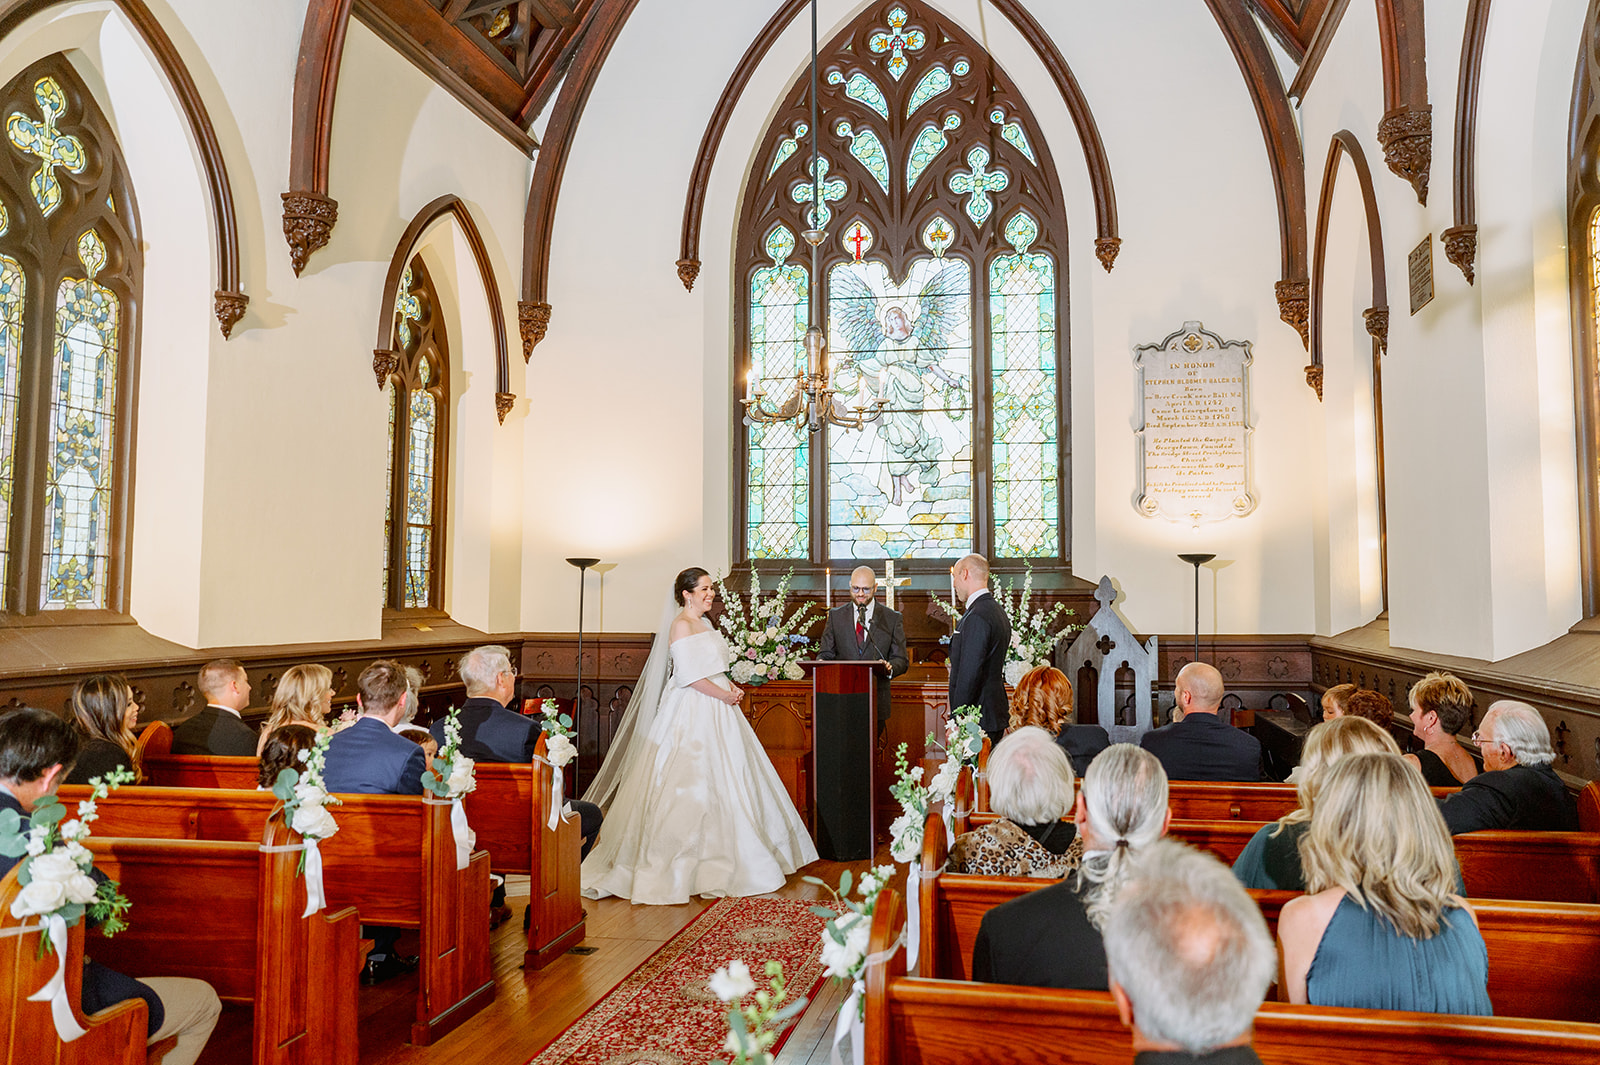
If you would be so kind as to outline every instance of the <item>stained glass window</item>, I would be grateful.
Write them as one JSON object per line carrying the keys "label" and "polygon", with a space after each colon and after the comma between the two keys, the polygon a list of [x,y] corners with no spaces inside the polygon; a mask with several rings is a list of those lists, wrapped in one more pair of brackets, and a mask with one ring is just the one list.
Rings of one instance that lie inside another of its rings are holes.
{"label": "stained glass window", "polygon": [[[948,560],[975,549],[997,558],[1066,562],[1064,339],[1058,326],[1065,217],[1059,183],[1037,124],[1014,84],[962,27],[920,0],[874,0],[822,50],[821,126],[807,138],[797,131],[810,116],[810,78],[798,77],[756,149],[739,225],[737,275],[749,294],[739,307],[739,372],[749,374],[764,417],[795,409],[796,377],[804,370],[813,283],[819,325],[828,339],[823,363],[836,419],[884,403],[880,417],[859,427],[822,423],[813,433],[804,418],[744,423],[735,439],[741,482],[736,504],[744,561],[771,557],[836,567],[851,559]],[[814,275],[812,249],[796,237],[818,228]],[[817,181],[808,180],[813,138],[819,155]]]}
{"label": "stained glass window", "polygon": [[389,456],[386,473],[387,492],[382,590],[386,606],[403,610],[440,607],[439,538],[442,487],[444,423],[448,353],[445,332],[437,314],[437,296],[423,260],[417,256],[402,271],[393,309],[396,368],[387,387]]}
{"label": "stained glass window", "polygon": [[126,379],[130,306],[137,306],[141,256],[131,193],[116,142],[92,97],[63,56],[44,59],[0,89],[6,136],[0,144],[0,610],[13,613],[124,608],[121,545],[125,542],[127,517],[122,487],[127,478],[130,383]]}

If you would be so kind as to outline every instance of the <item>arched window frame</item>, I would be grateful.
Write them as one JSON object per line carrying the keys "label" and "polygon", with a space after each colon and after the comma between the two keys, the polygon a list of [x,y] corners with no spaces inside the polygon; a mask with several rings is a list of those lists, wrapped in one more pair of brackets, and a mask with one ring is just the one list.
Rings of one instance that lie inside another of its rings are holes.
{"label": "arched window frame", "polygon": [[[1070,555],[1070,462],[1066,255],[1067,228],[1061,190],[1042,130],[1015,85],[976,41],[958,25],[913,0],[891,0],[871,6],[820,50],[821,150],[831,180],[843,177],[848,185],[844,198],[828,202],[831,215],[819,261],[823,327],[828,328],[829,274],[837,264],[850,261],[840,237],[858,219],[872,231],[875,243],[867,258],[882,260],[894,279],[904,278],[913,260],[930,257],[921,234],[936,215],[955,223],[956,233],[943,256],[965,260],[971,268],[971,405],[974,487],[971,503],[973,549],[1002,561],[995,553],[992,430],[994,424],[989,272],[996,259],[1017,253],[1003,236],[1007,223],[1025,208],[1038,227],[1027,253],[1049,255],[1054,267],[1056,450],[1054,475],[1056,551],[1031,558],[1034,566],[1066,568]],[[809,203],[794,200],[793,190],[810,184],[810,70],[805,71],[786,94],[756,151],[739,219],[736,245],[734,447],[736,478],[733,503],[735,563],[745,564],[770,558],[806,569],[851,561],[830,551],[828,490],[828,434],[846,431],[828,426],[808,442],[805,552],[782,557],[752,553],[749,536],[751,451],[741,403],[754,345],[750,287],[758,272],[775,267],[766,242],[779,224],[795,235],[808,228]],[[1010,180],[982,225],[975,225],[962,207],[968,196],[951,191],[950,175],[971,170],[967,155],[977,146],[990,153],[989,169],[1004,168]],[[905,11],[902,35],[922,34],[922,47],[901,51],[910,64],[899,79],[886,70],[894,49],[877,50],[894,9]],[[906,184],[906,162],[916,141],[930,125],[945,130],[947,143],[910,188]],[[887,190],[849,148],[863,130],[874,131],[890,161]],[[907,100],[935,64],[951,73],[952,85],[907,114]],[[854,74],[866,74],[887,99],[887,116],[850,85]],[[785,264],[811,270],[807,245],[800,242]],[[1002,132],[1011,123],[1020,124],[1033,158]],[[961,118],[958,127],[947,128],[951,115]],[[803,333],[805,307],[796,308]],[[852,134],[839,133],[846,121]]]}
{"label": "arched window frame", "polygon": [[[37,123],[43,118],[34,87],[47,76],[59,87],[65,105],[55,130],[80,141],[85,159],[78,173],[63,165],[50,168],[61,200],[46,216],[28,185],[41,170],[39,156],[23,154],[7,136],[0,144],[0,201],[7,212],[0,253],[17,261],[25,280],[10,502],[0,615],[15,623],[84,623],[127,613],[138,349],[143,265],[136,199],[117,140],[94,97],[62,53],[35,62],[0,90],[0,125],[18,113]],[[109,507],[102,602],[86,606],[52,607],[43,607],[47,542],[45,491],[52,419],[51,384],[55,356],[57,297],[64,281],[88,276],[78,248],[80,235],[93,229],[106,257],[91,279],[116,297],[118,330],[112,407],[111,472],[105,481]]]}
{"label": "arched window frame", "polygon": [[1581,41],[1574,88],[1569,139],[1568,215],[1569,283],[1572,311],[1580,506],[1582,585],[1585,617],[1600,614],[1600,0],[1591,0]]}

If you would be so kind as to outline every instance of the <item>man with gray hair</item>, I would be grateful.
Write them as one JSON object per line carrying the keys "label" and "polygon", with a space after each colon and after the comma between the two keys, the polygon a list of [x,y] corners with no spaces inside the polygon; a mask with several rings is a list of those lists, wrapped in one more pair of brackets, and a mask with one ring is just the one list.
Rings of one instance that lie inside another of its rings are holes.
{"label": "man with gray hair", "polygon": [[1503,699],[1492,704],[1471,739],[1481,750],[1484,771],[1466,782],[1459,792],[1440,802],[1444,818],[1452,835],[1484,829],[1575,831],[1579,828],[1575,800],[1551,766],[1555,756],[1545,721],[1530,704]]}
{"label": "man with gray hair", "polygon": [[1135,1065],[1204,1061],[1205,1065],[1259,1065],[1260,1060],[1251,1047],[1254,1016],[1278,971],[1275,945],[1258,907],[1228,869],[1216,859],[1172,840],[1159,840],[1146,849],[1117,898],[1103,933],[1112,996],[1124,1024],[1132,1029]]}

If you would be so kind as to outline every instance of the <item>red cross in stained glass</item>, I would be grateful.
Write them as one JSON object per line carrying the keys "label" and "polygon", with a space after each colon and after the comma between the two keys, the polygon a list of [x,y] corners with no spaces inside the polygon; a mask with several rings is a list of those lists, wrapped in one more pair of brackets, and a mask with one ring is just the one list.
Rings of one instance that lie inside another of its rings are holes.
{"label": "red cross in stained glass", "polygon": [[857,221],[848,230],[845,237],[846,244],[850,246],[855,262],[861,262],[866,250],[873,242],[873,238],[862,222]]}

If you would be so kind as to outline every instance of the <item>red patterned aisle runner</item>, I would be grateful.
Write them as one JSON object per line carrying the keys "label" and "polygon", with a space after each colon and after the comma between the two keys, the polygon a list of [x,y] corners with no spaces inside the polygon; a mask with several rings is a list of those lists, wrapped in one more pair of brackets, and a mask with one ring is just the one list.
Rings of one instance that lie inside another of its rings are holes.
{"label": "red patterned aisle runner", "polygon": [[705,985],[709,975],[735,957],[746,961],[758,986],[765,987],[764,966],[768,960],[781,960],[790,994],[812,994],[821,980],[822,967],[819,960],[822,920],[808,911],[812,904],[788,899],[728,898],[714,903],[607,994],[545,1050],[530,1061],[528,1065],[699,1065],[725,1058],[728,1006],[718,1001]]}

